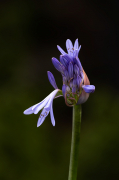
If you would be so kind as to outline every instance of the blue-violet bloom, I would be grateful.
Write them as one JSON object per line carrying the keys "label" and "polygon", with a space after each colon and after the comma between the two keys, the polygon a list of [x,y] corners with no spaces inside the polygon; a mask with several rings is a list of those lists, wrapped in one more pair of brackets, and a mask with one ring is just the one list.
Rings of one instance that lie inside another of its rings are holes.
{"label": "blue-violet bloom", "polygon": [[95,91],[95,87],[94,85],[90,85],[90,82],[84,70],[78,57],[78,54],[81,48],[78,43],[78,39],[75,40],[74,47],[72,43],[68,38],[66,42],[66,46],[68,53],[68,54],[59,46],[57,46],[58,50],[60,51],[62,55],[60,55],[60,62],[55,58],[53,56],[52,61],[52,62],[55,68],[61,73],[63,80],[62,92],[65,99],[66,104],[69,106],[73,106],[75,104],[80,104],[85,103],[89,96],[89,93],[93,93]]}
{"label": "blue-violet bloom", "polygon": [[59,46],[57,46],[58,50],[60,51],[62,55],[60,55],[60,60],[59,62],[56,58],[52,58],[52,62],[56,69],[61,73],[63,80],[62,92],[56,85],[55,79],[52,73],[48,71],[48,77],[49,81],[51,84],[55,89],[54,91],[47,96],[44,100],[37,104],[31,107],[24,111],[25,115],[34,114],[32,113],[37,114],[41,109],[42,111],[39,118],[37,123],[37,127],[39,127],[44,121],[47,115],[50,113],[52,125],[55,126],[55,122],[52,104],[53,106],[53,99],[62,96],[64,96],[66,104],[66,105],[71,106],[75,105],[76,104],[80,104],[85,103],[89,96],[89,93],[93,93],[95,91],[95,87],[94,85],[90,85],[90,82],[84,70],[78,57],[78,54],[81,48],[81,44],[79,47],[78,40],[77,38],[73,46],[72,42],[68,39],[66,42],[66,46],[68,53],[68,54]]}

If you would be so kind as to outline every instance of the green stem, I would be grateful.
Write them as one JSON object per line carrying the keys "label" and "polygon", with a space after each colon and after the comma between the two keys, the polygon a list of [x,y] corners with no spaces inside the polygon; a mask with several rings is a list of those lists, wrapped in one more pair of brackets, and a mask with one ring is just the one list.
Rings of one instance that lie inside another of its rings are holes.
{"label": "green stem", "polygon": [[69,175],[68,180],[76,180],[77,176],[78,161],[79,149],[80,136],[81,124],[81,105],[74,105],[73,108],[73,114],[72,135],[71,149],[70,160],[69,171]]}

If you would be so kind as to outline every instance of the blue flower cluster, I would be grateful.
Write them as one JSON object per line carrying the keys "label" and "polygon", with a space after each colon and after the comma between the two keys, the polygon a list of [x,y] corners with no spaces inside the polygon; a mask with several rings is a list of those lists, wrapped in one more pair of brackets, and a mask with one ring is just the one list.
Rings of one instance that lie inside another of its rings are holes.
{"label": "blue flower cluster", "polygon": [[31,107],[24,111],[24,115],[25,113],[27,115],[32,113],[37,114],[41,109],[42,111],[39,118],[37,123],[37,127],[39,127],[44,121],[46,117],[49,113],[50,111],[52,125],[55,126],[55,121],[53,111],[53,106],[52,108],[54,98],[59,97],[63,95],[65,99],[65,101],[68,106],[72,106],[76,104],[81,104],[85,102],[88,98],[89,97],[89,93],[93,93],[95,90],[95,86],[90,84],[89,80],[85,72],[82,67],[81,63],[78,57],[79,52],[81,48],[78,43],[78,39],[75,40],[74,47],[72,43],[68,38],[66,42],[67,54],[60,46],[56,46],[61,53],[60,57],[60,61],[59,62],[56,58],[52,58],[52,62],[55,68],[61,73],[63,80],[62,92],[56,85],[55,79],[52,73],[48,71],[48,78],[51,84],[54,88],[55,90],[47,96],[44,100],[37,104]]}
{"label": "blue flower cluster", "polygon": [[78,43],[78,39],[77,38],[74,44],[74,48],[72,43],[69,39],[66,41],[66,45],[68,53],[68,54],[64,52],[64,50],[59,46],[57,46],[62,55],[60,55],[60,63],[56,58],[52,58],[53,65],[54,65],[57,70],[62,74],[63,82],[62,90],[65,101],[68,106],[72,106],[77,103],[79,104],[84,103],[87,99],[90,93],[94,92],[95,88],[95,86],[91,85],[86,74],[83,69],[80,61],[78,57],[78,54],[81,48]]}

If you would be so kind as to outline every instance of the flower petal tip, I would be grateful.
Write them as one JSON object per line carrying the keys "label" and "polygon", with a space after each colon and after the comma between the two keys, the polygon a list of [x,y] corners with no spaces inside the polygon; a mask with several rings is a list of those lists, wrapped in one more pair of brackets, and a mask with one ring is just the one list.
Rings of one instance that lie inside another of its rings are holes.
{"label": "flower petal tip", "polygon": [[37,122],[37,127],[38,129],[39,125]]}
{"label": "flower petal tip", "polygon": [[41,126],[42,123],[37,122],[37,128]]}
{"label": "flower petal tip", "polygon": [[64,54],[63,55],[67,53],[58,45],[57,46],[58,50],[62,53],[60,54]]}
{"label": "flower petal tip", "polygon": [[54,128],[55,124],[55,123],[52,124]]}
{"label": "flower petal tip", "polygon": [[23,113],[23,114],[28,115],[33,113],[32,109],[26,109]]}
{"label": "flower petal tip", "polygon": [[51,60],[53,61],[55,58],[53,56]]}
{"label": "flower petal tip", "polygon": [[43,122],[42,123],[40,119],[38,119],[37,126],[38,127],[40,127]]}
{"label": "flower petal tip", "polygon": [[95,86],[93,85],[83,85],[82,87],[86,93],[94,93],[95,89]]}

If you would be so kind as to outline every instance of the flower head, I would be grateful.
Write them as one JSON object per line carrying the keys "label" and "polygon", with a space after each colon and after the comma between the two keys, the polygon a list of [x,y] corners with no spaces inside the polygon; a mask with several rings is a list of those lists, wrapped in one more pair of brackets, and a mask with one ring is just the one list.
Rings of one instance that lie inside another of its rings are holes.
{"label": "flower head", "polygon": [[84,70],[78,57],[78,54],[80,50],[81,46],[78,45],[78,39],[75,40],[74,47],[73,47],[72,43],[69,39],[66,41],[66,45],[68,53],[68,54],[64,52],[60,46],[57,46],[62,55],[60,55],[60,63],[56,58],[52,58],[52,62],[56,69],[61,73],[63,80],[62,92],[65,99],[65,101],[68,106],[72,106],[75,104],[79,104],[83,103],[88,99],[89,95],[89,93],[93,93],[95,91],[95,87],[94,85],[90,85],[90,82]]}
{"label": "flower head", "polygon": [[77,38],[75,42],[73,47],[71,40],[67,39],[66,43],[66,47],[68,52],[68,54],[64,52],[64,51],[60,46],[56,46],[62,54],[61,56],[60,54],[60,60],[59,62],[56,58],[52,58],[53,65],[54,65],[57,70],[61,73],[63,80],[62,91],[58,89],[57,85],[56,84],[55,79],[52,73],[48,71],[48,73],[47,71],[49,81],[51,84],[55,89],[54,91],[47,96],[44,100],[37,104],[29,108],[24,111],[25,115],[34,114],[32,113],[37,114],[41,109],[42,111],[39,118],[37,123],[37,127],[38,127],[42,124],[49,113],[50,111],[51,121],[53,126],[55,126],[55,122],[52,104],[53,106],[53,99],[59,97],[63,95],[65,99],[65,101],[68,106],[72,106],[75,104],[79,104],[83,103],[88,99],[89,95],[89,93],[93,93],[95,90],[95,86],[90,84],[89,80],[84,70],[78,57],[78,54],[81,48],[81,44],[79,47],[78,40]]}

